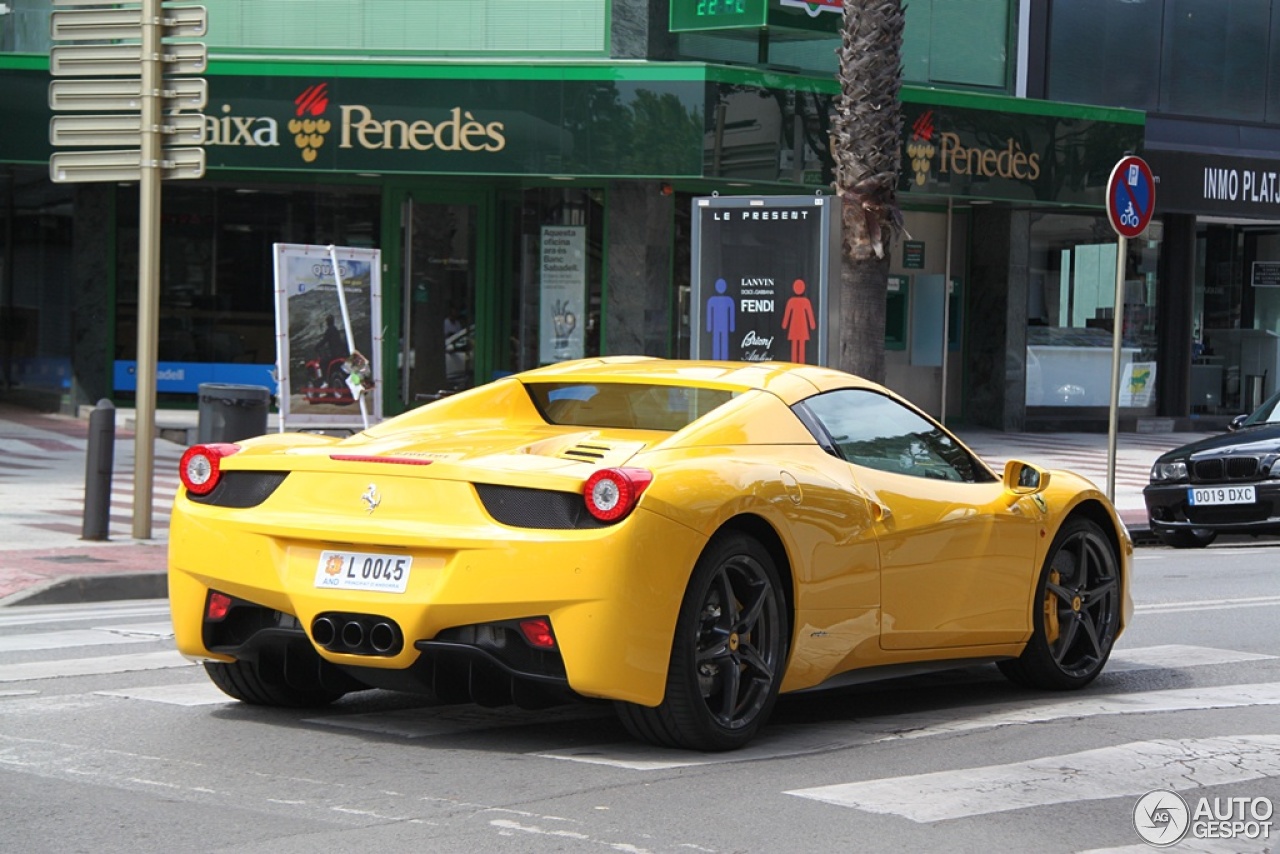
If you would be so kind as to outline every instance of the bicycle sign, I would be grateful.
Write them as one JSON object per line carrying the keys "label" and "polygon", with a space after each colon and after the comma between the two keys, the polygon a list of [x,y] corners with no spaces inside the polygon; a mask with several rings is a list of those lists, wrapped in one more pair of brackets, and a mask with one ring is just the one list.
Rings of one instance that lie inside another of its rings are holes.
{"label": "bicycle sign", "polygon": [[1147,228],[1153,214],[1155,199],[1155,180],[1148,164],[1137,156],[1126,156],[1120,160],[1112,170],[1107,187],[1107,211],[1111,226],[1123,238],[1135,238]]}

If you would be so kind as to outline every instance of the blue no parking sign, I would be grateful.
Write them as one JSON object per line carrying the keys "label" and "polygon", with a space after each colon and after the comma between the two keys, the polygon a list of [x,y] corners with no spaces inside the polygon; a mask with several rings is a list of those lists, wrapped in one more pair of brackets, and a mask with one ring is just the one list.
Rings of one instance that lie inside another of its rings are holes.
{"label": "blue no parking sign", "polygon": [[1120,236],[1130,239],[1135,238],[1147,228],[1153,213],[1155,201],[1155,180],[1150,168],[1144,160],[1135,156],[1126,156],[1119,161],[1112,171],[1107,185],[1107,212],[1112,227]]}

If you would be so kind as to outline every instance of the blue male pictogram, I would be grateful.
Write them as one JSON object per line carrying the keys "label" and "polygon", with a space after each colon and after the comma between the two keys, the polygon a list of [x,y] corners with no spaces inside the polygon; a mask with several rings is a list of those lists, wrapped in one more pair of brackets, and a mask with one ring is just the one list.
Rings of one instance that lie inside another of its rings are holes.
{"label": "blue male pictogram", "polygon": [[727,284],[724,278],[718,278],[715,283],[717,295],[709,297],[706,304],[707,321],[706,330],[712,334],[711,359],[716,360],[727,360],[729,356],[729,333],[735,331],[735,306],[733,297],[725,295]]}

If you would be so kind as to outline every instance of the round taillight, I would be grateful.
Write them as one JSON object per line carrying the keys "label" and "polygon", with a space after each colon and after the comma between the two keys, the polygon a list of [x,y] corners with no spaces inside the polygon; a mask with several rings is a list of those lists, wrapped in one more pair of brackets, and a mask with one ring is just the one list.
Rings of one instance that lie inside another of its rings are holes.
{"label": "round taillight", "polygon": [[587,480],[584,492],[586,507],[593,517],[604,522],[618,521],[630,513],[638,501],[640,496],[653,479],[652,473],[645,469],[633,468],[614,468],[596,471]]}
{"label": "round taillight", "polygon": [[220,443],[191,446],[182,456],[179,466],[180,479],[188,491],[197,495],[204,495],[212,491],[219,481],[221,474],[220,459],[240,451],[240,446],[233,444]]}

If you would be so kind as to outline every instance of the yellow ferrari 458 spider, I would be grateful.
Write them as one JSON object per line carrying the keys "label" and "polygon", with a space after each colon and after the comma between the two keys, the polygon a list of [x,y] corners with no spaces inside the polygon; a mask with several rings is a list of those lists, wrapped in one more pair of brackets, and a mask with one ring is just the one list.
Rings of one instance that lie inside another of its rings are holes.
{"label": "yellow ferrari 458 spider", "polygon": [[576,697],[611,701],[629,732],[655,744],[705,750],[740,748],[764,725],[779,694],[945,666],[993,662],[1014,682],[1049,689],[1079,688],[1097,677],[1133,610],[1127,589],[1133,544],[1105,496],[1079,476],[1012,460],[997,474],[947,430],[887,389],[836,370],[792,364],[692,362],[627,357],[582,360],[529,371],[422,406],[346,439],[288,432],[187,450],[170,530],[169,587],[177,643],[230,696],[252,704],[309,707],[370,687],[422,693],[442,701],[543,706]]}

